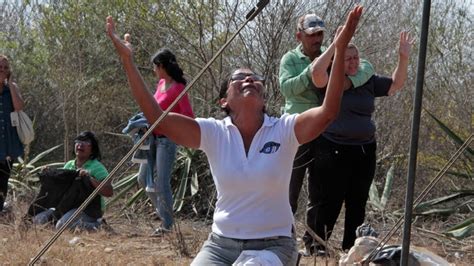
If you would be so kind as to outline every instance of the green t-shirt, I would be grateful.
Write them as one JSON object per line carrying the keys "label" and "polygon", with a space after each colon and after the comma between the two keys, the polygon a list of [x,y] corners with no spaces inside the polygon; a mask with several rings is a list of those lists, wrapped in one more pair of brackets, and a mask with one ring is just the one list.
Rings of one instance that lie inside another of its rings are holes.
{"label": "green t-shirt", "polygon": [[[108,172],[104,165],[102,163],[95,159],[86,161],[82,167],[82,169],[87,170],[92,177],[99,181],[103,180],[108,176]],[[75,160],[70,160],[65,164],[63,168],[65,169],[72,170],[77,170],[76,163],[75,165]],[[104,200],[102,196],[100,196],[101,202],[101,209],[104,210],[105,208],[105,204]]]}
{"label": "green t-shirt", "polygon": [[[303,54],[302,49],[302,45],[300,44],[294,49],[287,52],[282,58],[280,63],[279,76],[280,90],[285,99],[284,113],[301,113],[311,108],[319,106],[323,100],[319,98],[316,92],[316,89],[312,81],[310,66],[311,62],[310,58]],[[361,60],[358,72],[355,76],[348,76],[354,87],[358,87],[366,83],[375,72],[371,64],[365,60]],[[321,47],[321,52],[325,51],[327,47]]]}

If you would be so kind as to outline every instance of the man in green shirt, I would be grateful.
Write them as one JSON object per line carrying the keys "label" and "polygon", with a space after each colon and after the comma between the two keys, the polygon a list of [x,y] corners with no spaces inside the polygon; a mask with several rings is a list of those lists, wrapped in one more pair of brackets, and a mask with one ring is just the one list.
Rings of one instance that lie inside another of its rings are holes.
{"label": "man in green shirt", "polygon": [[[280,90],[285,99],[284,113],[300,113],[306,110],[320,105],[321,100],[316,93],[317,88],[324,89],[325,84],[314,84],[313,80],[318,81],[317,76],[323,73],[326,74],[328,64],[327,60],[331,60],[330,56],[320,56],[326,52],[331,52],[334,48],[332,44],[327,48],[322,46],[324,38],[325,26],[323,20],[315,14],[306,14],[298,19],[297,26],[296,39],[300,44],[294,49],[286,53],[281,59],[279,76]],[[312,207],[316,204],[311,196],[314,191],[313,184],[314,176],[311,169],[314,153],[312,150],[315,140],[311,142],[300,146],[294,160],[293,169],[291,178],[289,196],[293,214],[297,212],[299,194],[301,189],[306,171],[308,168],[308,194],[309,192],[306,220],[308,226],[313,227],[314,215],[311,211]],[[374,73],[372,65],[368,61],[362,60],[359,69],[357,76],[346,77],[345,83],[345,87],[348,88],[352,85],[356,87],[360,86],[367,82]],[[306,249],[306,256],[314,253],[314,240],[307,231],[303,237]]]}

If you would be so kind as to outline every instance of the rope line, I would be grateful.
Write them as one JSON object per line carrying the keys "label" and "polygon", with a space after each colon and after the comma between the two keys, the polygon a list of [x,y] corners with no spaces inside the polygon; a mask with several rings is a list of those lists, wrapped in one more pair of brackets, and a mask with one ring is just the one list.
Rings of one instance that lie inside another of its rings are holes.
{"label": "rope line", "polygon": [[[436,176],[420,194],[414,201],[415,207],[412,209],[415,209],[424,198],[439,181],[443,177],[446,172],[452,165],[469,146],[472,141],[474,134],[471,134],[465,142],[461,146],[452,156],[449,160],[438,173]],[[374,249],[365,260],[365,262],[370,262],[381,250],[387,243],[393,235],[400,227],[403,220],[404,222],[404,217],[400,217],[393,227],[390,230]]]}
{"label": "rope line", "polygon": [[77,209],[72,215],[46,243],[40,251],[31,260],[28,265],[34,265],[41,257],[52,245],[73,221],[85,208],[89,204],[102,188],[115,174],[126,161],[143,143],[156,127],[166,116],[170,111],[189,90],[224,50],[234,39],[247,24],[250,21],[265,7],[266,3],[258,9],[253,8],[251,12],[247,14],[247,18],[243,23],[224,45],[217,52],[211,59],[200,71],[171,104],[159,117],[145,133],[143,136],[129,151],[119,162],[109,174],[95,189],[89,196]]}

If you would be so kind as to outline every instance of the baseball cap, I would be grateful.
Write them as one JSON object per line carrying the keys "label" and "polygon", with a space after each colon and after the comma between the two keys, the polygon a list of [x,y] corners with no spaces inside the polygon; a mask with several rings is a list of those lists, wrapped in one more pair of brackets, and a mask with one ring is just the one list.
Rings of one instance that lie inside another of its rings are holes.
{"label": "baseball cap", "polygon": [[298,24],[298,28],[300,31],[304,31],[305,33],[310,35],[319,31],[325,31],[325,26],[323,20],[318,16],[314,14],[308,14],[304,16],[302,21]]}

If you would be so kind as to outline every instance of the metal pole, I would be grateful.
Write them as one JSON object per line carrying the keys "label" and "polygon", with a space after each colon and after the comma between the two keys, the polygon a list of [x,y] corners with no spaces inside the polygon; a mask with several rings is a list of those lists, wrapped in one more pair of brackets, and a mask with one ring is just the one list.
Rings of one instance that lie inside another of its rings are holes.
{"label": "metal pole", "polygon": [[408,259],[410,243],[411,226],[412,218],[413,200],[415,179],[417,158],[418,143],[422,101],[423,86],[425,67],[428,34],[430,10],[431,0],[424,0],[423,4],[422,23],[421,27],[420,44],[418,60],[418,66],[417,73],[412,125],[408,172],[407,181],[407,185],[405,205],[405,213],[403,237],[401,263],[402,266],[408,266]]}
{"label": "metal pole", "polygon": [[101,188],[109,181],[125,162],[141,145],[163,119],[185,94],[196,82],[224,50],[233,40],[247,24],[247,23],[255,18],[271,0],[260,0],[254,8],[246,15],[246,19],[244,22],[232,36],[200,71],[196,76],[177,97],[166,110],[164,110],[161,116],[154,122],[143,136],[121,160],[109,174],[95,189],[83,203],[78,208],[59,230],[49,239],[43,247],[27,265],[34,265],[68,227],[72,222],[85,208],[93,199],[98,193]]}

